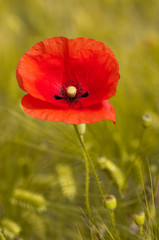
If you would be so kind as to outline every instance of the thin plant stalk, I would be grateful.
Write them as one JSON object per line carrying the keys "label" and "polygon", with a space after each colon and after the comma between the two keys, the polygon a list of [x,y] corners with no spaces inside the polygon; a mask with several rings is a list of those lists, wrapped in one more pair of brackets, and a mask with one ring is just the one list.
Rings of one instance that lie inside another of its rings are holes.
{"label": "thin plant stalk", "polygon": [[84,157],[85,165],[86,174],[85,187],[85,195],[86,207],[89,217],[92,218],[92,215],[90,207],[89,198],[89,166],[87,152],[86,153],[85,148],[84,146],[82,137],[81,137],[77,127],[78,126],[74,125],[75,131],[79,139],[80,143],[82,147]]}
{"label": "thin plant stalk", "polygon": [[143,231],[143,227],[141,225],[139,228],[139,233],[141,237],[142,240],[145,240],[144,232]]}
{"label": "thin plant stalk", "polygon": [[[92,223],[94,223],[94,221],[91,211],[89,200],[89,171],[90,173],[89,166],[87,153],[82,147],[84,157],[85,165],[86,176],[85,183],[85,199],[86,207],[88,214],[89,217]],[[79,134],[79,138],[81,145],[83,142],[83,136],[81,136],[76,125],[74,125],[76,133],[77,133],[78,136]],[[92,231],[90,231],[91,237],[92,240],[93,240],[93,235]]]}
{"label": "thin plant stalk", "polygon": [[[74,125],[75,131],[79,140],[82,150],[84,154],[84,158],[88,158],[87,159],[87,163],[89,163],[93,172],[98,188],[102,199],[105,205],[107,212],[109,218],[112,226],[113,227],[113,231],[115,235],[115,239],[118,240],[120,240],[120,238],[117,230],[115,224],[114,220],[111,214],[110,215],[110,210],[108,209],[104,193],[102,189],[102,187],[99,180],[98,176],[96,172],[95,167],[93,162],[89,156],[89,155],[85,146],[83,139],[80,134],[78,129],[76,125]],[[89,196],[87,195],[86,201],[87,207],[91,214],[90,208],[89,201]],[[87,190],[86,194],[89,194],[88,190],[89,188],[89,180],[87,183],[88,185],[86,190]],[[86,163],[86,159],[85,160]]]}

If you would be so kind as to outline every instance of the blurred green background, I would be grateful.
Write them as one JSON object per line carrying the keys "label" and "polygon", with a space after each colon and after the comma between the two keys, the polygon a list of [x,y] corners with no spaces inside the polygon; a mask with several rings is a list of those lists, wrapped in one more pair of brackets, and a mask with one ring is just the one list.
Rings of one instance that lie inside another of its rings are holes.
{"label": "blurred green background", "polygon": [[[153,185],[157,184],[156,180],[159,168],[159,71],[159,0],[153,0],[57,0],[4,0],[0,0],[0,54],[1,58],[0,69],[0,204],[0,222],[2,231],[8,239],[15,239],[18,235],[24,239],[36,240],[55,239],[60,240],[89,239],[89,228],[88,220],[85,215],[85,198],[84,194],[85,182],[85,171],[83,158],[80,147],[72,126],[67,124],[41,121],[24,114],[20,102],[22,97],[25,93],[18,86],[15,75],[16,67],[19,59],[28,49],[41,40],[57,36],[64,36],[69,38],[84,37],[92,38],[103,42],[113,50],[119,63],[121,77],[118,87],[116,96],[109,101],[115,106],[117,121],[116,125],[108,121],[104,121],[87,126],[85,137],[86,144],[94,162],[106,194],[114,194],[118,200],[118,207],[116,212],[117,226],[123,239],[136,239],[137,230],[133,225],[132,215],[136,211],[144,209],[145,203],[144,189],[149,201],[152,193]],[[91,206],[99,226],[99,232],[103,235],[103,239],[109,239],[102,221],[97,217],[101,216],[104,222],[109,225],[106,216],[93,175],[91,173],[91,183],[90,196]],[[152,126],[143,131],[141,118],[144,113],[152,115]],[[153,234],[153,227],[149,228],[149,220],[146,226],[150,239],[156,239]],[[102,156],[108,159],[103,170],[99,160]],[[140,167],[135,163],[140,163]],[[152,175],[152,184],[150,180]]]}

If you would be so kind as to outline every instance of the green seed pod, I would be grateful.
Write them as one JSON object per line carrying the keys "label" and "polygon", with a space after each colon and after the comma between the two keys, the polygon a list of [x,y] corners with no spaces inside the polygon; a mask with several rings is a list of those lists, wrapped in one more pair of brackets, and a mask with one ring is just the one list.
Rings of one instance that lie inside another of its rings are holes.
{"label": "green seed pod", "polygon": [[147,128],[151,126],[152,122],[152,117],[148,114],[144,114],[142,117],[142,123],[144,128]]}
{"label": "green seed pod", "polygon": [[117,201],[114,195],[107,195],[106,198],[106,203],[109,210],[115,210],[115,209],[117,206]]}
{"label": "green seed pod", "polygon": [[134,215],[134,219],[135,223],[139,226],[142,226],[144,224],[145,218],[145,213],[141,211],[135,214]]}
{"label": "green seed pod", "polygon": [[84,135],[86,130],[86,124],[78,124],[77,127],[80,134],[80,135]]}

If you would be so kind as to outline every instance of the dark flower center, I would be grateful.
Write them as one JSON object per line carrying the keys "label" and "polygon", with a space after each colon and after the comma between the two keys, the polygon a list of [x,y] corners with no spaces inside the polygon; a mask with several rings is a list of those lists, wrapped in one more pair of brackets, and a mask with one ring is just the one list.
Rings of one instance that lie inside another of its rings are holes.
{"label": "dark flower center", "polygon": [[80,98],[85,97],[87,97],[89,94],[89,92],[87,92],[83,94],[83,89],[82,89],[80,84],[77,82],[71,81],[67,81],[69,82],[63,83],[63,87],[62,85],[60,92],[59,90],[59,95],[54,95],[54,98],[57,100],[64,99],[69,105],[73,103],[78,103],[80,99]]}

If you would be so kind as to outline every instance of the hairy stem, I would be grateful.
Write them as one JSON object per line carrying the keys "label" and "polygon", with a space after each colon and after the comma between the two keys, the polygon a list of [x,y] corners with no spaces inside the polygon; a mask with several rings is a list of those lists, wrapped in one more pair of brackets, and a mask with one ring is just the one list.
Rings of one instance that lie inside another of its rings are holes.
{"label": "hairy stem", "polygon": [[87,210],[89,214],[90,218],[92,215],[90,209],[89,198],[89,194],[88,196],[89,190],[89,163],[90,165],[92,170],[98,187],[101,197],[105,205],[107,212],[109,218],[113,229],[114,235],[115,233],[115,238],[116,240],[120,240],[120,238],[118,232],[116,228],[114,219],[111,214],[110,211],[107,206],[105,196],[97,174],[96,171],[95,167],[93,162],[89,156],[89,155],[85,146],[83,139],[80,134],[76,125],[74,125],[75,131],[79,140],[84,155],[86,168],[86,204]]}

